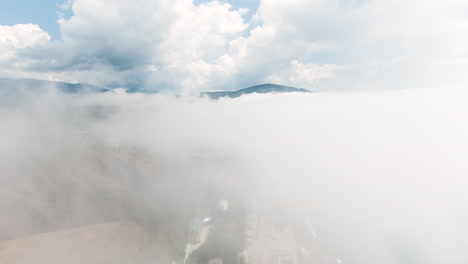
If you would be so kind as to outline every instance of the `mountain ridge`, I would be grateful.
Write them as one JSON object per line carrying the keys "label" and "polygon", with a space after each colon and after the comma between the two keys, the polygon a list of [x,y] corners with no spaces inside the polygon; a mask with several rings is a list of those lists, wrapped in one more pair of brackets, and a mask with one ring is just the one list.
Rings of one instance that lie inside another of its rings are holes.
{"label": "mountain ridge", "polygon": [[204,92],[199,95],[202,97],[207,97],[211,99],[217,99],[225,97],[231,98],[235,98],[247,94],[251,94],[256,93],[260,94],[273,93],[285,93],[294,92],[311,93],[311,91],[305,89],[288,86],[266,83],[268,84],[262,84],[253,86],[235,91],[224,91]]}
{"label": "mountain ridge", "polygon": [[0,78],[0,89],[18,89],[16,88],[37,89],[46,88],[51,86],[55,87],[61,91],[67,93],[84,93],[88,92],[95,93],[99,93],[109,91],[109,89],[104,87],[99,86],[86,83],[70,83],[64,82],[43,80],[28,78],[10,79],[12,78]]}
{"label": "mountain ridge", "polygon": [[[49,87],[55,87],[62,92],[74,94],[77,93],[101,93],[113,90],[111,89],[86,83],[70,83],[64,82],[43,80],[28,78],[21,78],[17,79],[5,78],[0,78],[0,92],[5,95],[17,95],[21,89],[20,88],[28,90],[45,89]],[[232,91],[220,91],[202,92],[199,97],[207,97],[211,99],[217,99],[225,97],[230,98],[235,98],[247,94],[251,94],[255,93],[259,94],[276,93],[287,93],[294,92],[311,93],[311,91],[305,89],[282,85],[267,83]],[[147,90],[135,88],[127,89],[127,93],[158,93],[156,92],[151,92]]]}

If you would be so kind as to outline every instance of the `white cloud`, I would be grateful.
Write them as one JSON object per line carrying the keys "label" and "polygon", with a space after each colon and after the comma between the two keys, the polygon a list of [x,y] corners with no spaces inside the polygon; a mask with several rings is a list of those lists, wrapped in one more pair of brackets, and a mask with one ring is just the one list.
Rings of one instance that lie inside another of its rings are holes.
{"label": "white cloud", "polygon": [[[260,10],[260,16],[266,25],[273,27],[278,31],[278,41],[286,42],[299,39],[308,44],[325,43],[327,48],[316,56],[311,56],[327,63],[339,64],[342,68],[339,73],[340,81],[334,85],[346,87],[353,86],[382,87],[434,85],[434,81],[445,82],[453,69],[427,67],[430,63],[444,58],[458,59],[462,57],[467,58],[468,38],[462,32],[468,28],[467,4],[457,0],[445,1],[423,1],[419,0],[403,1],[386,1],[382,0],[354,1],[295,0],[291,1],[270,0],[263,1]],[[458,85],[468,85],[467,79],[461,78]]]}
{"label": "white cloud", "polygon": [[330,65],[306,64],[300,62],[294,59],[289,66],[284,70],[278,73],[274,73],[274,74],[266,78],[266,82],[277,83],[300,87],[306,87],[310,88],[314,84],[323,80],[329,79],[334,77],[336,75],[332,72],[336,69],[336,65]]}
{"label": "white cloud", "polygon": [[0,26],[0,63],[3,62],[8,61],[15,58],[17,50],[35,46],[47,44],[50,40],[50,36],[45,32],[38,26],[33,24],[19,24],[12,26]]}
{"label": "white cloud", "polygon": [[[67,21],[62,22],[62,32],[66,49],[75,54],[72,59],[87,57],[91,59],[97,57],[101,59],[95,63],[106,63],[115,68],[117,74],[122,75],[126,78],[137,77],[145,85],[167,85],[173,88],[185,83],[187,79],[194,78],[200,73],[188,65],[200,60],[207,61],[215,59],[224,53],[224,48],[230,39],[243,32],[246,27],[241,16],[241,11],[232,10],[230,5],[213,2],[196,6],[189,0],[165,1],[148,1],[144,0],[134,1],[94,1],[80,0],[73,5],[74,16]],[[150,68],[154,70],[143,76],[138,76],[138,71]],[[144,82],[151,79],[150,83]]]}

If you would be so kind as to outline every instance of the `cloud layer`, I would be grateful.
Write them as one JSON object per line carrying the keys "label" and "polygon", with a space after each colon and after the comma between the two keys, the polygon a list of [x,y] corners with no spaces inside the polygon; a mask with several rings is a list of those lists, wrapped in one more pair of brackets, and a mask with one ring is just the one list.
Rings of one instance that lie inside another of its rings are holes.
{"label": "cloud layer", "polygon": [[467,118],[466,91],[417,90],[411,91],[370,93],[251,95],[229,100],[212,101],[201,99],[193,101],[158,95],[127,94],[123,92],[65,95],[52,90],[39,93],[26,92],[27,97],[15,104],[1,104],[0,126],[9,128],[1,133],[0,168],[0,212],[3,220],[0,224],[1,240],[41,232],[111,221],[131,220],[153,226],[157,223],[175,223],[174,230],[183,230],[184,224],[174,222],[194,200],[192,195],[203,186],[212,186],[245,184],[247,193],[255,193],[260,202],[279,204],[292,219],[299,216],[299,222],[307,218],[317,233],[315,254],[331,262],[340,259],[345,263],[420,264],[465,263],[467,236],[466,150]]}

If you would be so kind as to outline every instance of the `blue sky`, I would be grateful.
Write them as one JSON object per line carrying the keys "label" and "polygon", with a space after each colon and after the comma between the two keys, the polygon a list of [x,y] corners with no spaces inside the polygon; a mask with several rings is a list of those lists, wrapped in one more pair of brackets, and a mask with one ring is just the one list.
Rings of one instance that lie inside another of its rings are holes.
{"label": "blue sky", "polygon": [[43,29],[49,33],[53,40],[60,39],[59,26],[57,23],[58,16],[56,12],[60,10],[59,9],[56,4],[60,4],[64,1],[60,0],[0,0],[0,24],[5,25],[24,24],[28,23],[37,24]]}

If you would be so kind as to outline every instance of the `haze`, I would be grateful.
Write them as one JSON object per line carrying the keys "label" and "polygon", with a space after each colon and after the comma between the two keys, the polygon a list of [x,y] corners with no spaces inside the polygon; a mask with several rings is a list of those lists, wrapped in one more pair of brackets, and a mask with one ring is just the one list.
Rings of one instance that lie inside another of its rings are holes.
{"label": "haze", "polygon": [[0,2],[0,264],[123,263],[198,264],[457,264],[468,263],[468,167],[467,65],[468,61],[468,4],[463,0],[130,0],[42,0]]}
{"label": "haze", "polygon": [[5,128],[0,139],[3,147],[0,153],[2,164],[2,239],[18,238],[35,233],[115,221],[136,221],[150,227],[183,213],[195,193],[207,185],[242,184],[262,202],[280,205],[286,217],[308,218],[314,225],[321,254],[328,254],[326,263],[333,263],[332,258],[340,259],[345,263],[463,263],[466,259],[466,218],[465,165],[466,105],[458,90],[403,91],[378,93],[253,95],[215,101],[204,99],[188,100],[159,95],[126,94],[122,90],[103,94],[71,95],[51,91],[27,96],[17,104],[2,105],[1,126]]}

